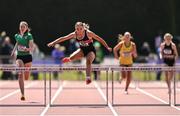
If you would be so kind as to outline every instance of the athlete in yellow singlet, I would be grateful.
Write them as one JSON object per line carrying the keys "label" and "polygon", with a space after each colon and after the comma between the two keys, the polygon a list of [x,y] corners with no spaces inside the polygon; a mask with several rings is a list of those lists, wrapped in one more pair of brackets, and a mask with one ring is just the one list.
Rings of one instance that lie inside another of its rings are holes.
{"label": "athlete in yellow singlet", "polygon": [[[115,58],[119,60],[120,62],[120,66],[125,67],[131,67],[133,63],[133,58],[136,58],[137,56],[136,46],[135,43],[130,40],[131,38],[131,34],[129,32],[125,32],[124,35],[123,40],[116,45],[113,50]],[[131,81],[131,71],[122,71],[121,73],[121,77],[120,82],[124,79],[126,78],[126,81],[125,94],[128,94],[128,88]],[[119,57],[118,54],[118,50],[119,52]]]}

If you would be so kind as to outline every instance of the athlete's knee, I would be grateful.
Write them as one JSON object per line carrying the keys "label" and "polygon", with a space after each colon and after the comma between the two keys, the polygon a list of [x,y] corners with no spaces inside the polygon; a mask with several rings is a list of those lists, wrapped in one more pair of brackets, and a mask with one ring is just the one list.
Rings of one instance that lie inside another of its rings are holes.
{"label": "athlete's knee", "polygon": [[18,67],[23,67],[24,65],[23,61],[21,60],[17,60],[16,63]]}
{"label": "athlete's knee", "polygon": [[86,63],[88,65],[92,64],[92,62],[89,58],[88,60],[87,58]]}
{"label": "athlete's knee", "polygon": [[18,72],[18,78],[23,78],[23,72]]}

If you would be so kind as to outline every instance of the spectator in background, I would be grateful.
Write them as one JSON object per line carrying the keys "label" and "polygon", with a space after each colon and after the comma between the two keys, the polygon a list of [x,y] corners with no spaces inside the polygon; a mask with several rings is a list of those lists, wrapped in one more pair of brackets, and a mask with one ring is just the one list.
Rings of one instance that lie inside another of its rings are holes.
{"label": "spectator in background", "polygon": [[[143,44],[141,48],[141,52],[142,62],[144,63],[148,63],[149,59],[149,56],[151,52],[150,46],[149,46],[148,42],[143,42]],[[151,76],[149,71],[147,72],[148,71],[144,71],[144,79],[147,80],[147,73],[148,75],[148,80],[151,80]]]}
{"label": "spectator in background", "polygon": [[147,43],[149,42],[143,42],[143,44],[141,48],[141,54],[143,57],[146,64],[148,61],[149,56],[151,51],[150,48],[149,44]]}
{"label": "spectator in background", "polygon": [[4,40],[6,36],[6,32],[4,31],[2,31],[0,35],[0,43],[1,45]]}
{"label": "spectator in background", "polygon": [[[42,61],[45,57],[44,53],[40,51],[38,46],[35,42],[34,44],[34,49],[32,53],[33,59],[33,64],[37,64],[41,63],[41,59]],[[35,73],[34,71],[31,73],[33,77],[33,80],[38,80],[38,72],[36,71]]]}
{"label": "spectator in background", "polygon": [[[9,37],[7,36],[6,36],[2,44],[1,50],[3,51],[1,52],[2,58],[2,64],[10,64],[11,62],[11,60],[10,55],[13,49],[13,44],[11,42]],[[12,73],[10,72],[3,72],[2,75],[1,79],[2,78],[4,80],[13,79]]]}
{"label": "spectator in background", "polygon": [[[62,58],[64,58],[64,54],[65,48],[64,46],[59,46],[61,45],[57,44],[54,46],[54,50],[52,51],[52,55],[51,53],[53,60],[54,58],[54,63],[60,65],[61,67],[62,63]],[[58,79],[58,72],[54,72],[53,75],[54,73],[54,78],[57,79]]]}
{"label": "spectator in background", "polygon": [[1,48],[2,50],[2,46],[1,46],[4,41],[4,39],[6,36],[6,32],[4,31],[2,31],[0,35],[0,55],[2,52]]}
{"label": "spectator in background", "polygon": [[[100,43],[96,41],[94,44],[94,46],[96,50],[96,56],[94,61],[92,62],[95,64],[99,64],[103,62],[104,56],[103,51],[101,47],[101,44]],[[100,78],[100,71],[94,71],[94,80],[99,80]]]}
{"label": "spectator in background", "polygon": [[[160,46],[161,44],[163,39],[162,38],[162,32],[159,32],[158,36],[155,37],[155,48],[157,56],[157,64],[162,64],[163,62],[161,58],[160,57]],[[156,78],[156,80],[161,80],[161,76],[162,72],[161,71],[157,71]]]}
{"label": "spectator in background", "polygon": [[68,49],[68,53],[71,54],[72,53],[79,48],[79,44],[78,43],[75,39],[71,39],[69,43]]}
{"label": "spectator in background", "polygon": [[179,42],[177,46],[178,54],[180,54],[180,44]]}

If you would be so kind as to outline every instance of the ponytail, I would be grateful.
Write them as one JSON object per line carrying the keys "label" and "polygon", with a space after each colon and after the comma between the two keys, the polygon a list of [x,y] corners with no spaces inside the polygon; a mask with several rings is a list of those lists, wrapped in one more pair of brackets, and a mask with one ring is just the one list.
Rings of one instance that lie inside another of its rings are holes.
{"label": "ponytail", "polygon": [[89,24],[83,23],[84,28],[87,30],[90,28]]}

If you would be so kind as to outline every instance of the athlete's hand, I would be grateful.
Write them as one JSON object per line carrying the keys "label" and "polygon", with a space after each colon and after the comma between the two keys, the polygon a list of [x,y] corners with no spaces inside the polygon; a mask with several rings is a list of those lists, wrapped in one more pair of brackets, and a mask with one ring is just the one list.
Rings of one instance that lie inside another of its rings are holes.
{"label": "athlete's hand", "polygon": [[51,42],[46,45],[49,47],[53,47],[55,45],[54,42]]}
{"label": "athlete's hand", "polygon": [[28,52],[33,50],[30,49],[32,48],[26,48],[25,46],[24,51]]}
{"label": "athlete's hand", "polygon": [[132,51],[132,55],[135,59],[137,57],[137,53],[133,52]]}
{"label": "athlete's hand", "polygon": [[109,52],[112,52],[112,48],[110,47],[107,48]]}

